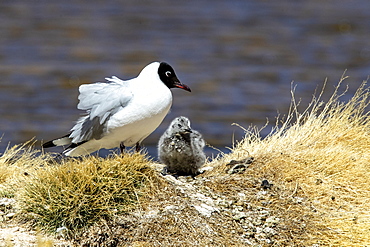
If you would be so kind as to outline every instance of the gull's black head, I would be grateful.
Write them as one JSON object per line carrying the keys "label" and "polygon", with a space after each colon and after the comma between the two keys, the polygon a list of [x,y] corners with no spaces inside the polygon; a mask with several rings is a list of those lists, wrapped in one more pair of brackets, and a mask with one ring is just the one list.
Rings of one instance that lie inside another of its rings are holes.
{"label": "gull's black head", "polygon": [[158,70],[158,74],[162,82],[169,88],[175,88],[175,87],[183,89],[187,91],[191,92],[190,88],[186,85],[181,83],[177,77],[173,68],[168,64],[164,62],[161,62],[159,67]]}

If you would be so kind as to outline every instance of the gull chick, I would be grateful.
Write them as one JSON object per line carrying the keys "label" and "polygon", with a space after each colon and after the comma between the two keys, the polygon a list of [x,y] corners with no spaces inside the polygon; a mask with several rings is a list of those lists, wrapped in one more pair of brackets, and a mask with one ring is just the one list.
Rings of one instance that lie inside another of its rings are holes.
{"label": "gull chick", "polygon": [[205,163],[206,157],[204,151],[205,142],[201,134],[197,131],[191,129],[189,119],[182,116],[174,119],[168,128],[161,137],[158,144],[158,156],[160,161],[166,165],[165,170],[170,173],[178,175],[188,175],[195,176],[199,174],[199,168]]}
{"label": "gull chick", "polygon": [[91,84],[84,84],[79,87],[79,103],[77,108],[86,111],[87,115],[79,118],[69,134],[60,138],[42,144],[44,148],[69,145],[63,153],[67,156],[77,156],[86,155],[103,148],[110,149],[120,146],[121,152],[123,152],[125,146],[132,146],[136,145],[136,151],[139,151],[141,142],[157,128],[169,111],[172,104],[172,97],[171,88],[180,88],[190,92],[190,88],[186,85],[181,83],[177,77],[173,68],[168,64],[164,62],[153,62],[145,67],[136,78],[124,81],[114,76],[111,78],[106,78],[107,82],[99,82]]}

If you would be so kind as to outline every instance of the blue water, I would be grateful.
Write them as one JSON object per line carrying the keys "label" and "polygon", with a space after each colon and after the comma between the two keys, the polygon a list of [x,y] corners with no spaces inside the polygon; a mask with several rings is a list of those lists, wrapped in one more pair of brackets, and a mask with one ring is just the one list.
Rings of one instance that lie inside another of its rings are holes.
{"label": "blue water", "polygon": [[[40,142],[66,134],[82,112],[76,109],[79,84],[101,81],[108,76],[114,75],[126,79],[136,76],[145,65],[156,60],[169,62],[175,69],[180,80],[191,87],[192,94],[179,90],[173,90],[174,102],[171,112],[156,131],[144,141],[150,155],[156,157],[155,146],[160,136],[173,118],[182,115],[189,117],[193,128],[199,130],[209,144],[225,151],[244,136],[243,130],[231,124],[237,123],[245,127],[252,125],[263,126],[268,118],[271,127],[276,116],[286,114],[289,106],[291,82],[297,85],[296,92],[303,108],[308,104],[315,89],[327,79],[327,98],[345,70],[349,77],[344,83],[351,85],[346,100],[351,96],[360,83],[370,75],[370,2],[366,0],[346,1],[272,1],[243,1],[239,0],[223,1],[125,1],[28,1],[0,1],[0,132],[3,136],[0,145],[0,153],[9,145],[22,143],[34,137],[38,140],[35,147],[39,148]],[[209,155],[219,153],[212,149],[207,149]]]}

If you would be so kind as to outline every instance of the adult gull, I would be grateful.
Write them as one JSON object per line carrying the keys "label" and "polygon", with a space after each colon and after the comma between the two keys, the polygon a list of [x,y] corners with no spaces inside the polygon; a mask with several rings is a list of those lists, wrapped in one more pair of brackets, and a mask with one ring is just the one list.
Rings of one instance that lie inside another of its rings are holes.
{"label": "adult gull", "polygon": [[136,145],[136,151],[140,151],[140,145],[145,138],[149,135],[157,128],[169,111],[172,104],[172,97],[171,88],[180,88],[190,92],[190,88],[186,85],[181,83],[177,77],[173,68],[168,64],[164,62],[153,62],[145,67],[136,78],[128,80],[122,80],[114,76],[111,78],[106,78],[107,82],[100,82],[89,84],[84,84],[79,87],[79,103],[77,108],[86,111],[87,115],[79,118],[77,122],[72,128],[70,133],[60,138],[44,143],[42,147],[46,148],[56,146],[68,146],[63,153],[67,156],[79,156],[89,154],[102,148],[109,149],[120,146],[121,152],[123,152],[125,146],[132,146]]}

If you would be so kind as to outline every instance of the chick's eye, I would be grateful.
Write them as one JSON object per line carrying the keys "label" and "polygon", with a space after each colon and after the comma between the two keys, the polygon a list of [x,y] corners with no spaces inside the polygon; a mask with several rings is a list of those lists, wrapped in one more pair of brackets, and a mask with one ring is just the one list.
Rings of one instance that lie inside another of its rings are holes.
{"label": "chick's eye", "polygon": [[173,74],[169,71],[166,71],[165,74],[168,78],[169,77]]}

